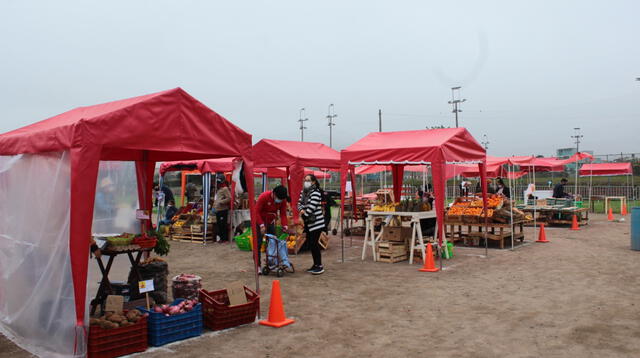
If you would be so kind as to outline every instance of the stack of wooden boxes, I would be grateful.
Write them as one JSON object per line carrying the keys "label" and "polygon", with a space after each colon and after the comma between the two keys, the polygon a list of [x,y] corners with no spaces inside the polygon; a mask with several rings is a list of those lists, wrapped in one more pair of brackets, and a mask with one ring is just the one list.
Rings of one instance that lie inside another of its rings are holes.
{"label": "stack of wooden boxes", "polygon": [[407,260],[409,256],[409,241],[411,240],[412,232],[411,227],[403,226],[385,226],[381,240],[377,242],[376,253],[377,251],[377,261],[391,263],[401,262]]}

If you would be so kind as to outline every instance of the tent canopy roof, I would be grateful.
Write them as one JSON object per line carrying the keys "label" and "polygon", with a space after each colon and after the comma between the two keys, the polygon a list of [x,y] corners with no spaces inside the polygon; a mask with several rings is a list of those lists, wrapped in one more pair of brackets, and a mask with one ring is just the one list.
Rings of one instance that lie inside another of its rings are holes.
{"label": "tent canopy roof", "polygon": [[[71,148],[93,147],[100,148],[100,160],[136,160],[163,161],[246,155],[251,152],[251,136],[207,107],[180,88],[97,105],[76,108],[64,113],[0,135],[0,154],[7,155],[64,151]],[[226,146],[211,146],[210,143],[226,143]],[[171,140],[166,139],[171,135]]]}
{"label": "tent canopy roof", "polygon": [[580,176],[602,176],[625,175],[632,175],[633,173],[632,167],[631,163],[594,163],[592,164],[585,164],[580,168],[579,173]]}
{"label": "tent canopy roof", "polygon": [[359,163],[392,162],[402,162],[415,163],[439,161],[464,162],[485,161],[485,150],[471,135],[465,128],[448,128],[439,129],[390,132],[377,132],[371,133],[345,149],[341,153],[343,162]]}
{"label": "tent canopy roof", "polygon": [[236,157],[230,157],[226,158],[221,158],[197,160],[167,162],[161,163],[160,170],[160,174],[163,175],[169,171],[196,170],[202,173],[229,172],[234,170],[234,163],[240,159]]}
{"label": "tent canopy roof", "polygon": [[296,162],[305,167],[336,168],[340,168],[340,153],[333,149],[321,143],[264,139],[255,144],[254,149],[254,162],[256,167],[276,167],[291,166]]}

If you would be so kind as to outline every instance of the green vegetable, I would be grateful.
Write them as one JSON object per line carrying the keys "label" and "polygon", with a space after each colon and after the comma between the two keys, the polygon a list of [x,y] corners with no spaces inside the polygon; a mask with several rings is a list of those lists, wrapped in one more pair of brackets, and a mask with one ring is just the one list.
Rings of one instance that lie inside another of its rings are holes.
{"label": "green vegetable", "polygon": [[154,251],[157,255],[162,256],[167,256],[170,250],[170,245],[169,243],[161,232],[156,232],[152,230],[148,232],[148,236],[151,237],[156,237],[157,241],[155,248],[154,246]]}

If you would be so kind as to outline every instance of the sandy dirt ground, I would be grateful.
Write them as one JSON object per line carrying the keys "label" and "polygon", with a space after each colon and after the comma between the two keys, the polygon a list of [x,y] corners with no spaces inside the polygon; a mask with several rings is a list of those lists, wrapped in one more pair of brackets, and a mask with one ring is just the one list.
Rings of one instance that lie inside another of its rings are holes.
{"label": "sandy dirt ground", "polygon": [[[640,357],[640,252],[629,250],[629,222],[609,223],[603,215],[594,215],[589,225],[578,232],[562,228],[546,229],[550,244],[527,243],[514,251],[490,249],[488,258],[483,257],[484,249],[457,247],[455,258],[446,262],[444,271],[437,273],[418,272],[419,265],[377,263],[360,260],[362,241],[356,236],[351,247],[347,238],[345,251],[346,263],[341,263],[340,238],[332,238],[330,249],[323,254],[327,272],[319,277],[300,272],[280,278],[287,315],[298,320],[292,325],[278,330],[253,324],[217,333],[206,331],[202,337],[151,350],[137,356],[145,358],[168,357],[512,357]],[[205,288],[217,289],[234,280],[241,280],[250,287],[254,286],[249,253],[238,251],[234,246],[215,244],[205,247],[195,244],[173,242],[169,258],[171,275],[186,272],[202,275]],[[30,356],[2,337],[0,341],[0,357],[25,357]],[[261,278],[263,303],[262,316],[267,315],[272,276]],[[297,268],[305,269],[312,263],[309,253],[290,258]],[[527,241],[533,241],[533,229],[529,227]]]}

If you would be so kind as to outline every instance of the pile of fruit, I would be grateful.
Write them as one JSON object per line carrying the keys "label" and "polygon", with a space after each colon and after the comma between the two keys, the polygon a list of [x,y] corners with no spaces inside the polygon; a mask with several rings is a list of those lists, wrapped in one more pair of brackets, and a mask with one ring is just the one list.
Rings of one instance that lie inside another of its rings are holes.
{"label": "pile of fruit", "polygon": [[[493,194],[488,195],[487,203],[487,207],[490,208],[494,209],[502,206],[503,202],[503,198],[501,196]],[[472,207],[483,207],[483,201],[481,198],[473,201],[470,205]]]}
{"label": "pile of fruit", "polygon": [[389,204],[377,204],[372,207],[371,211],[388,212],[395,212],[396,208],[399,204],[397,203],[391,203]]}
{"label": "pile of fruit", "polygon": [[139,311],[134,309],[135,310],[126,311],[122,314],[118,314],[111,312],[107,312],[102,316],[98,318],[90,318],[90,326],[99,326],[104,329],[111,329],[130,326],[136,324],[141,318],[149,316],[147,314],[143,314]]}
{"label": "pile of fruit", "polygon": [[175,305],[168,305],[164,304],[160,305],[155,305],[153,308],[153,312],[163,314],[167,317],[171,316],[185,313],[189,312],[195,308],[198,303],[198,299],[194,299],[190,300],[183,300],[179,303]]}
{"label": "pile of fruit", "polygon": [[287,242],[286,244],[288,249],[292,249],[295,248],[296,242],[297,242],[296,237],[295,235],[289,235],[287,238]]}

